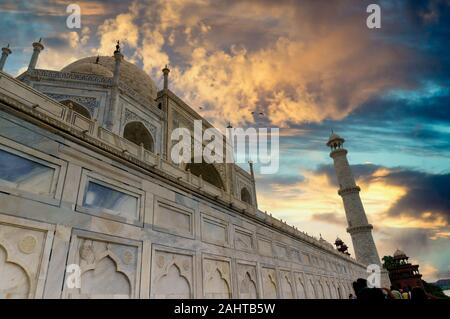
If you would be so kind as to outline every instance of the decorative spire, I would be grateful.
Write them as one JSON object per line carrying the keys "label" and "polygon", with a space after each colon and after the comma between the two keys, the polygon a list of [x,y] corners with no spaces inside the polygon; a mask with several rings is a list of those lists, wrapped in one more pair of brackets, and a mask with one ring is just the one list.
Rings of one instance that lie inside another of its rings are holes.
{"label": "decorative spire", "polygon": [[2,71],[6,62],[7,58],[12,52],[10,48],[9,49],[10,45],[8,44],[6,47],[2,48],[2,54],[0,60],[0,71]]}
{"label": "decorative spire", "polygon": [[326,144],[328,146],[333,150],[340,149],[342,148],[345,141],[342,137],[335,133],[333,129],[331,129],[331,134]]}
{"label": "decorative spire", "polygon": [[115,53],[120,53],[120,42],[121,41],[117,40],[116,49],[114,52]]}
{"label": "decorative spire", "polygon": [[170,68],[169,70],[167,63],[164,68],[162,70],[164,79],[164,83],[163,86],[164,90],[167,90],[168,88],[168,77],[170,72]]}
{"label": "decorative spire", "polygon": [[123,56],[120,51],[120,41],[117,41],[116,49],[114,52],[114,58],[115,62],[113,76],[111,98],[110,103],[109,110],[107,115],[106,126],[110,131],[116,132],[117,128],[117,124],[119,121],[119,91],[120,75],[121,63],[123,59]]}
{"label": "decorative spire", "polygon": [[44,50],[44,47],[42,43],[42,38],[40,38],[38,42],[35,42],[32,44],[33,48],[33,53],[29,63],[28,70],[32,70],[36,67],[39,55],[42,50]]}

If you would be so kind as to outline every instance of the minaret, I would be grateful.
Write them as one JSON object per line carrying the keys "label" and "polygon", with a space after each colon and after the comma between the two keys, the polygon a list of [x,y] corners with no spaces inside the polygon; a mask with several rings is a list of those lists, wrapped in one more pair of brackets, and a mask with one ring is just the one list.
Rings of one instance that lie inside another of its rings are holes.
{"label": "minaret", "polygon": [[107,117],[106,126],[110,131],[114,132],[118,122],[117,119],[119,112],[118,107],[119,109],[119,91],[120,73],[120,69],[121,63],[123,59],[123,56],[120,51],[120,43],[121,42],[117,41],[116,49],[114,52],[115,66],[113,75],[113,79],[111,96],[109,112]]}
{"label": "minaret", "polygon": [[381,263],[372,235],[373,226],[369,223],[361,200],[359,195],[360,187],[356,185],[349,163],[346,156],[347,150],[342,147],[345,140],[335,133],[332,133],[326,145],[331,148],[330,156],[334,161],[334,166],[336,173],[339,186],[338,194],[342,197],[348,225],[347,231],[351,236],[355,253],[356,260],[366,265],[373,264],[381,265]]}
{"label": "minaret", "polygon": [[3,47],[2,50],[2,54],[0,60],[0,71],[2,71],[6,62],[6,61],[8,57],[12,52],[9,47],[10,47],[8,43],[7,47]]}
{"label": "minaret", "polygon": [[33,48],[34,48],[33,52],[28,68],[29,71],[35,69],[35,68],[37,64],[38,58],[41,51],[44,50],[44,47],[41,42],[43,40],[40,37],[39,42],[34,42],[33,44]]}
{"label": "minaret", "polygon": [[170,72],[170,70],[166,64],[165,67],[162,69],[164,81],[163,84],[164,82],[163,86],[164,90],[167,90],[168,88],[168,76]]}
{"label": "minaret", "polygon": [[[249,166],[251,178],[253,188],[256,192],[256,185],[254,172],[253,161],[251,160],[248,161],[249,165]],[[254,200],[254,203],[257,208],[257,197],[256,195],[254,199],[252,197],[252,203]]]}

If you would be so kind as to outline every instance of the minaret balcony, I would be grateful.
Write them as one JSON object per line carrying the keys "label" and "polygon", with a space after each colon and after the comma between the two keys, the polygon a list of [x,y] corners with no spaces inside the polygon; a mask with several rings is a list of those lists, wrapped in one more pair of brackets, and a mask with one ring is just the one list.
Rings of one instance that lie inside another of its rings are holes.
{"label": "minaret balcony", "polygon": [[354,193],[359,193],[361,190],[359,186],[357,186],[353,187],[345,188],[338,190],[338,194],[341,196],[342,196]]}
{"label": "minaret balcony", "polygon": [[373,228],[374,227],[370,224],[366,224],[368,225],[364,225],[349,227],[347,228],[347,232],[351,234],[353,234],[363,232],[367,232],[372,230]]}

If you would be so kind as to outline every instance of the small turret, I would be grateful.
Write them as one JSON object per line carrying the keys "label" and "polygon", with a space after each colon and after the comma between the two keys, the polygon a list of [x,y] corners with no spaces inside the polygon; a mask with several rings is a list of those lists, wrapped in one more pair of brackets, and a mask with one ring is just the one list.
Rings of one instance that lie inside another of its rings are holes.
{"label": "small turret", "polygon": [[2,55],[0,59],[0,71],[2,71],[6,62],[6,61],[8,57],[12,52],[10,48],[9,49],[10,45],[8,43],[7,47],[3,47],[2,50]]}
{"label": "small turret", "polygon": [[164,90],[167,90],[168,88],[168,78],[170,71],[170,70],[166,64],[165,66],[162,70],[164,79],[164,87],[163,85]]}
{"label": "small turret", "polygon": [[34,70],[36,67],[38,60],[39,55],[42,50],[44,50],[44,47],[42,43],[42,38],[40,38],[38,42],[35,42],[32,44],[33,48],[33,53],[29,63],[28,70]]}

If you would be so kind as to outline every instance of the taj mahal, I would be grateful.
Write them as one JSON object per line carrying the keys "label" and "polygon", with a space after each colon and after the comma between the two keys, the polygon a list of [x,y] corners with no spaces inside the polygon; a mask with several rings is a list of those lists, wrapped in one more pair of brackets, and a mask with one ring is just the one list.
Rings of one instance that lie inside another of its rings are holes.
{"label": "taj mahal", "polygon": [[[338,193],[342,198],[355,253],[354,258],[321,238],[317,239],[258,209],[253,167],[250,162],[248,171],[233,163],[203,163],[175,164],[169,156],[172,144],[170,132],[181,127],[193,130],[193,120],[202,120],[204,130],[213,126],[169,89],[169,67],[162,68],[163,87],[159,88],[142,69],[126,60],[118,43],[112,56],[83,57],[58,71],[37,68],[40,53],[44,50],[44,41],[32,43],[33,51],[27,70],[16,78],[2,71],[13,49],[3,47],[0,63],[0,298],[139,298],[250,298],[347,299],[357,278],[367,278],[367,265],[381,263],[372,234],[372,227],[367,218],[347,157],[343,138],[334,133],[320,147],[328,146],[339,184]],[[383,286],[390,285],[383,273]]]}

